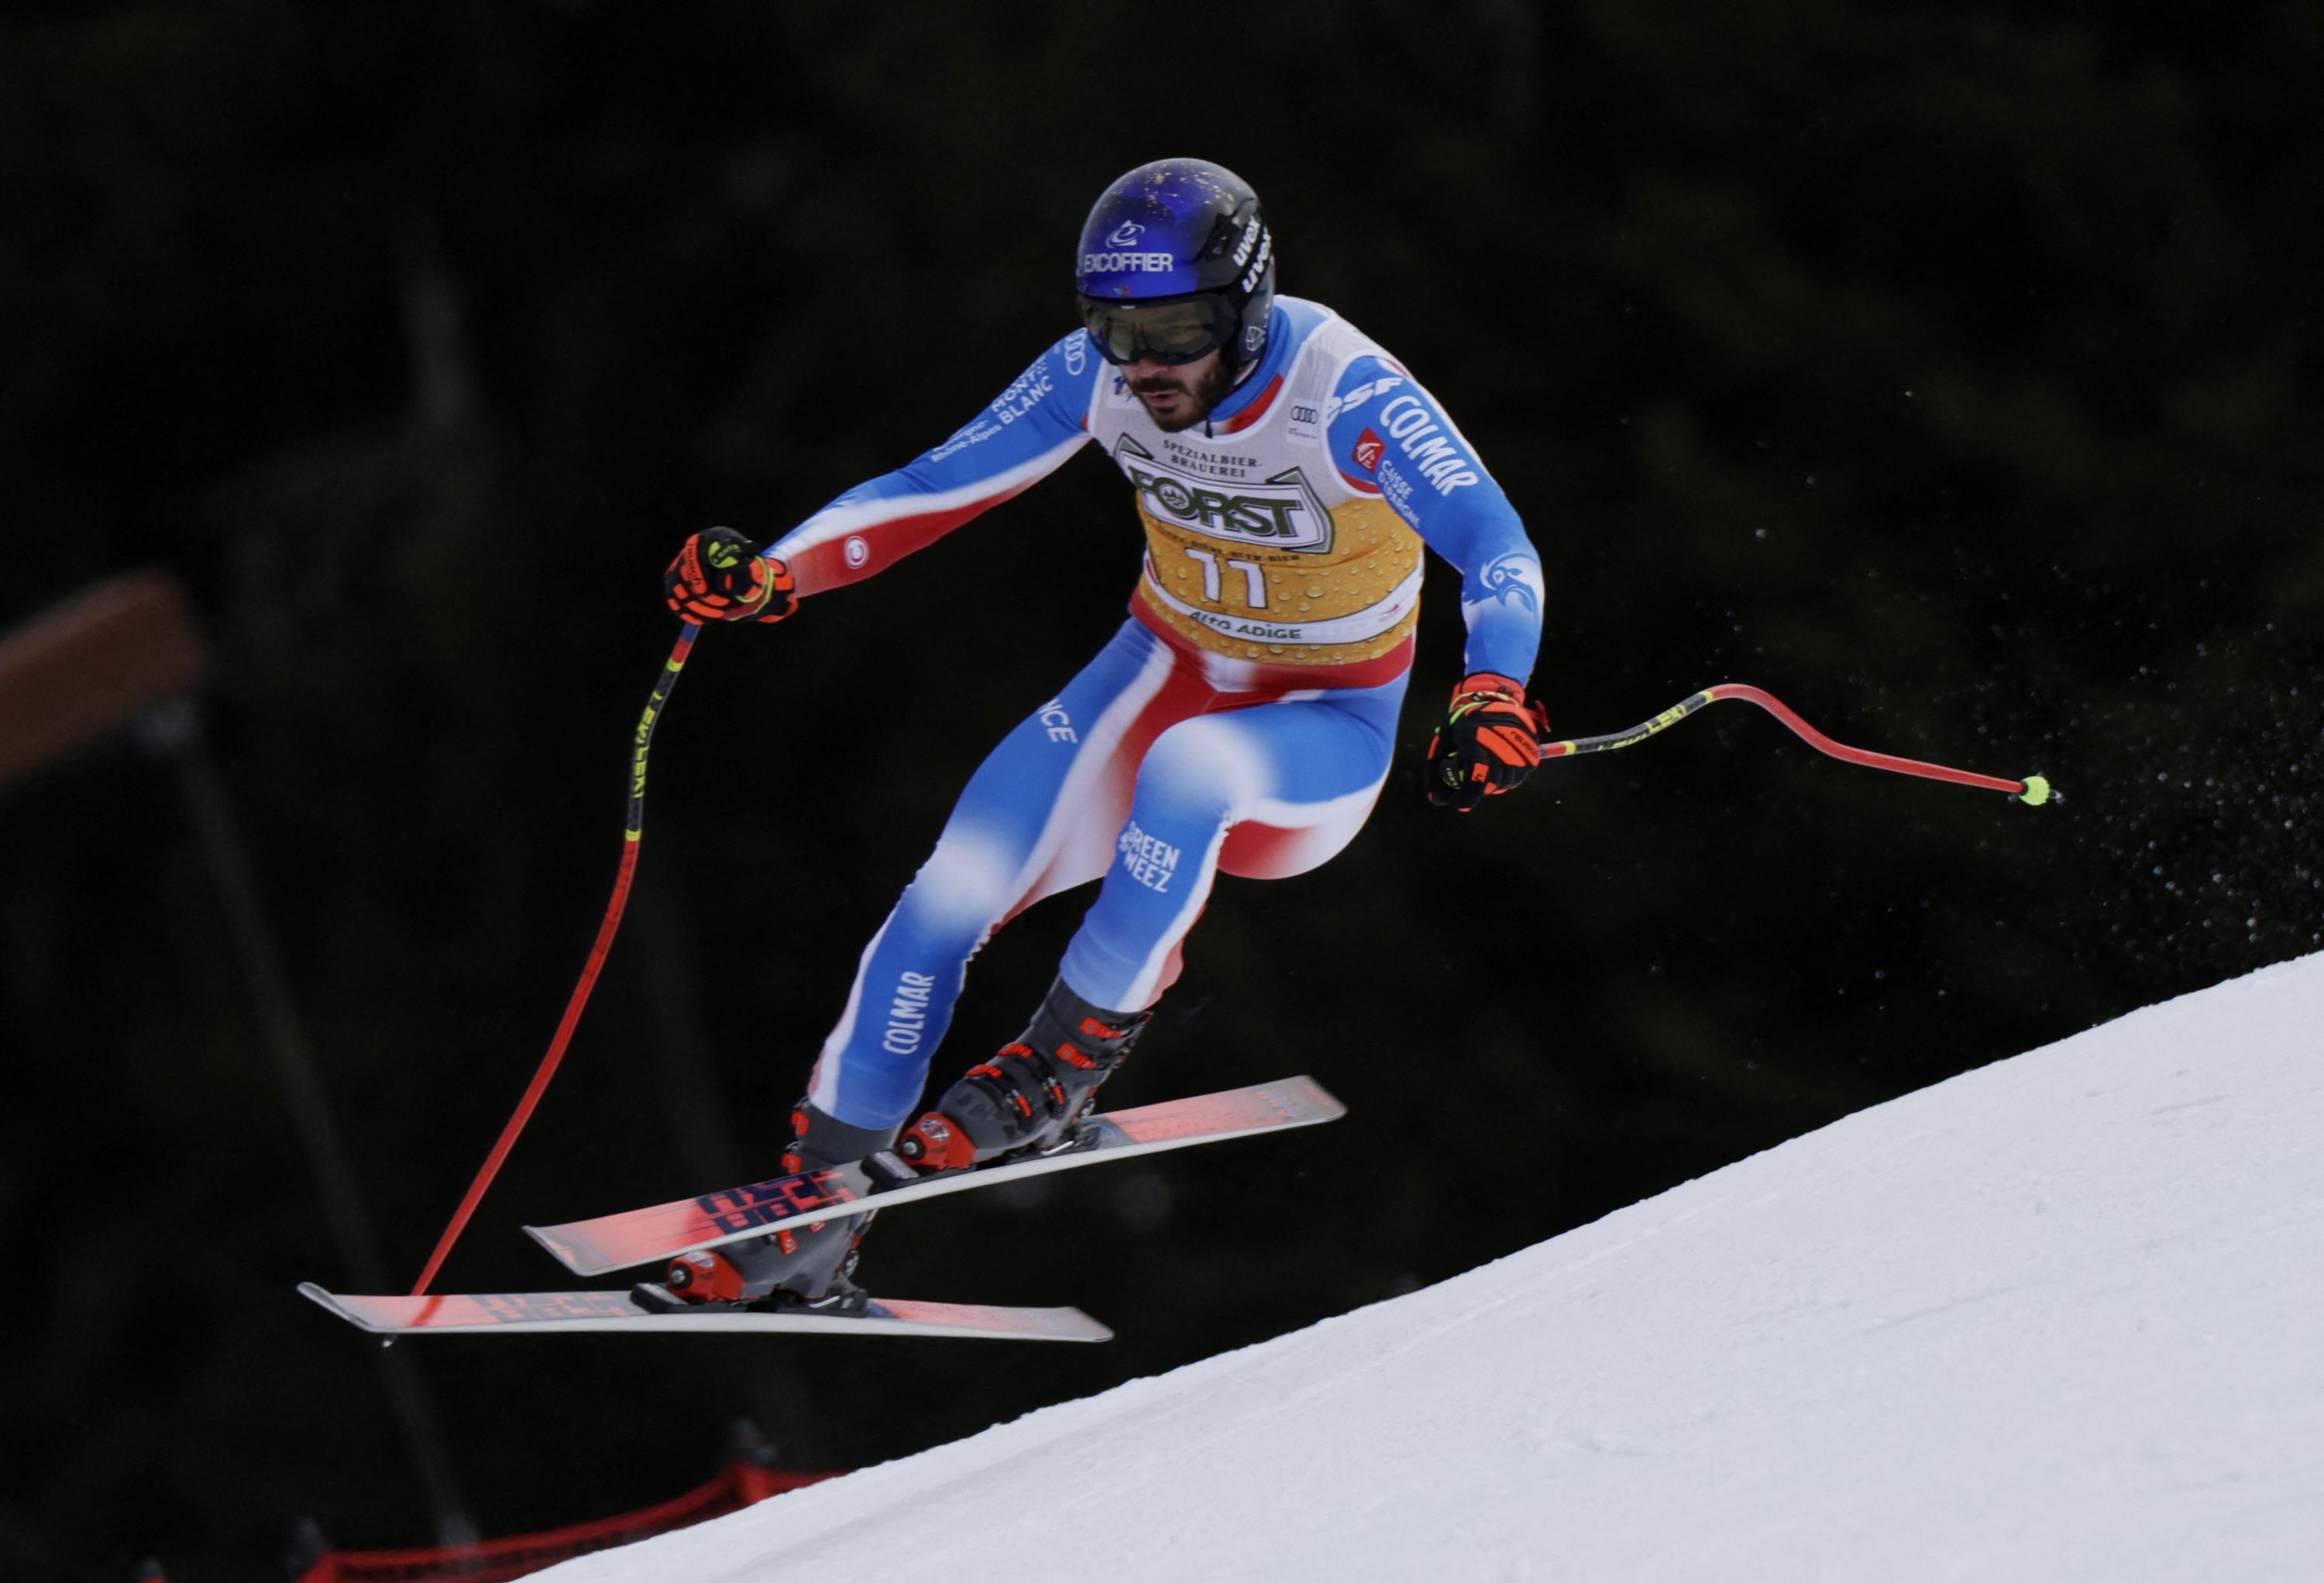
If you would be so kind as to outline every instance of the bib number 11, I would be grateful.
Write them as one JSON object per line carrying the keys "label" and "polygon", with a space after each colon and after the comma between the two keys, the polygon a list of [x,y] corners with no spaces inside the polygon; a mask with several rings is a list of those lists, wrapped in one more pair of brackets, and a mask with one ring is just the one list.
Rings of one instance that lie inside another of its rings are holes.
{"label": "bib number 11", "polygon": [[[1268,607],[1263,570],[1259,564],[1240,559],[1227,559],[1224,566],[1241,571],[1246,584],[1246,603],[1252,610],[1262,610]],[[1214,553],[1196,548],[1186,548],[1185,553],[1200,563],[1203,568],[1204,598],[1213,604],[1222,603],[1221,561]]]}

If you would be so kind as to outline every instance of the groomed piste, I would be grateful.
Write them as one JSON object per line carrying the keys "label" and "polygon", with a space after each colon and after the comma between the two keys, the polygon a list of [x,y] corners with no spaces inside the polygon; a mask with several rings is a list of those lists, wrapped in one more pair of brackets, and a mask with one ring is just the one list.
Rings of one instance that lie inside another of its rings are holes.
{"label": "groomed piste", "polygon": [[2311,1579],[2324,1575],[2324,956],[2268,968],[1880,1106],[1433,1288],[769,1502],[725,1519],[555,1569],[557,1583],[743,1579],[1106,1578],[1800,1579]]}

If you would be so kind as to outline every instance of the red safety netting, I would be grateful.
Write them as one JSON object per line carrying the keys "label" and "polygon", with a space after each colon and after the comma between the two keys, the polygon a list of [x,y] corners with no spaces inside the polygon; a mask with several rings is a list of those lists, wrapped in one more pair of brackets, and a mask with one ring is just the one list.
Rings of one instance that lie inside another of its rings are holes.
{"label": "red safety netting", "polygon": [[297,1583],[414,1583],[432,1579],[459,1579],[461,1583],[504,1583],[580,1554],[613,1547],[690,1525],[836,1475],[776,1472],[739,1459],[730,1462],[716,1478],[680,1496],[638,1511],[549,1531],[447,1548],[326,1552],[298,1578]]}

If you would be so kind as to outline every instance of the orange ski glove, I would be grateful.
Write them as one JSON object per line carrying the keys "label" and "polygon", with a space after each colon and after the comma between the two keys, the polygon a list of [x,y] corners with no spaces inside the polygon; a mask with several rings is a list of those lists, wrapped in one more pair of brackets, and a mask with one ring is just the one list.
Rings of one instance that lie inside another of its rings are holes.
{"label": "orange ski glove", "polygon": [[1540,761],[1540,744],[1549,731],[1545,710],[1526,699],[1521,683],[1494,673],[1478,673],[1466,677],[1454,690],[1448,719],[1431,740],[1426,768],[1426,791],[1432,805],[1471,812],[1488,796],[1504,794],[1520,784]]}
{"label": "orange ski glove", "polygon": [[752,541],[733,529],[720,527],[692,535],[664,573],[666,600],[672,612],[695,621],[777,621],[795,609],[794,580],[783,561],[762,554]]}

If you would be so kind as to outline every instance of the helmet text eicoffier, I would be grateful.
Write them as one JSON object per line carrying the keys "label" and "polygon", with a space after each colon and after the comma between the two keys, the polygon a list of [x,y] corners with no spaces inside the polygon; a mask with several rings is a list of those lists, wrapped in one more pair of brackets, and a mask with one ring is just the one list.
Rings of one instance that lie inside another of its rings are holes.
{"label": "helmet text eicoffier", "polygon": [[1176,262],[1173,254],[1167,252],[1141,251],[1086,253],[1083,257],[1082,272],[1086,275],[1133,272],[1167,273],[1175,268]]}

